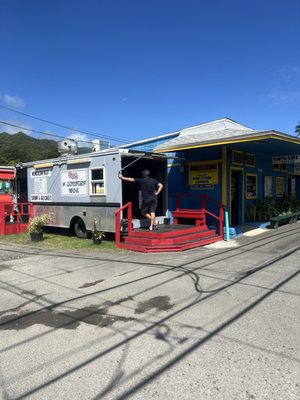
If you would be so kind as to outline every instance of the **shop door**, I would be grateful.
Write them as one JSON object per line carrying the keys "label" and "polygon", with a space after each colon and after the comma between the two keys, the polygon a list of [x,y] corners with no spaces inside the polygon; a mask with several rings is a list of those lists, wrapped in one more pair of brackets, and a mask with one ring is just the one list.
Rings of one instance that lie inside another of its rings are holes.
{"label": "shop door", "polygon": [[239,170],[233,170],[235,169],[231,170],[231,192],[230,215],[230,224],[234,226],[242,224],[242,202],[243,190],[242,185],[243,187],[243,171]]}

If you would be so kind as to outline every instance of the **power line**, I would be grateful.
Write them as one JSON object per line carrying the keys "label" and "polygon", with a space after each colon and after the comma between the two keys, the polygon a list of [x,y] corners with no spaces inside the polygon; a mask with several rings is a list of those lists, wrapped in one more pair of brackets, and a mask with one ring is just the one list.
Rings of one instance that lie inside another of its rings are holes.
{"label": "power line", "polygon": [[50,124],[67,129],[82,133],[88,134],[95,137],[99,138],[103,138],[126,144],[127,142],[123,140],[122,139],[100,134],[90,131],[79,129],[73,128],[75,127],[70,127],[66,125],[58,123],[38,117],[19,111],[3,105],[0,105],[1,108],[8,110],[15,113],[29,117],[33,119],[41,121]]}
{"label": "power line", "polygon": [[[15,124],[13,124],[3,121],[0,120],[0,123],[6,125],[13,127],[18,128],[22,130],[28,131],[41,134],[50,136],[64,139],[65,137],[66,136],[55,135],[57,134],[48,133],[41,131],[33,129],[26,128]],[[83,140],[79,140],[79,141],[84,143],[93,144],[93,142]]]}

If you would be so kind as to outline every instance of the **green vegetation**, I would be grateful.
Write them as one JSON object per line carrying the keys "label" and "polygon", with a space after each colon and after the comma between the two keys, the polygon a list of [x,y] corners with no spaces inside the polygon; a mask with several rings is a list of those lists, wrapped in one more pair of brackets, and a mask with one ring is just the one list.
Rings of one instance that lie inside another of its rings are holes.
{"label": "green vegetation", "polygon": [[256,201],[256,210],[257,220],[262,222],[266,222],[270,220],[270,218],[274,217],[274,216],[278,215],[278,210],[277,212],[275,201],[271,198],[264,198],[266,199],[261,199]]}
{"label": "green vegetation", "polygon": [[43,230],[44,225],[45,225],[53,220],[53,215],[51,214],[43,214],[38,216],[37,216],[30,219],[29,222],[27,230],[29,233],[42,232]]}
{"label": "green vegetation", "polygon": [[300,136],[300,123],[296,126],[295,131],[296,135],[297,133],[297,136]]}
{"label": "green vegetation", "polygon": [[293,212],[300,211],[300,201],[295,197],[297,196],[288,196],[284,195],[281,199],[276,205],[276,209],[277,209],[279,215],[285,213],[289,213]]}
{"label": "green vegetation", "polygon": [[[14,134],[0,133],[0,165],[9,165],[14,166],[20,162],[24,163],[25,162],[43,160],[59,157],[59,154],[57,150],[57,142],[53,140],[43,139],[35,139],[21,132]],[[80,147],[78,150],[78,154],[88,153],[92,150],[87,147]]]}
{"label": "green vegetation", "polygon": [[15,244],[33,246],[37,248],[52,250],[76,250],[101,252],[102,251],[120,251],[120,249],[116,247],[113,240],[102,240],[102,243],[99,245],[95,245],[92,239],[82,239],[72,236],[68,233],[64,234],[58,234],[46,231],[48,232],[44,233],[44,238],[42,241],[33,243],[30,238],[30,234],[28,233],[9,235],[0,236],[0,242],[7,243],[11,245]]}
{"label": "green vegetation", "polygon": [[57,144],[54,140],[40,139],[35,139],[21,132],[14,134],[0,133],[0,165],[15,165],[19,162],[25,162],[37,160],[41,160],[60,156],[57,150]]}
{"label": "green vegetation", "polygon": [[250,222],[254,222],[258,221],[262,222],[266,222],[270,220],[270,218],[286,214],[295,212],[300,211],[300,201],[294,196],[288,196],[284,195],[281,199],[276,202],[271,198],[258,199],[250,206],[246,208],[245,212],[247,221]]}

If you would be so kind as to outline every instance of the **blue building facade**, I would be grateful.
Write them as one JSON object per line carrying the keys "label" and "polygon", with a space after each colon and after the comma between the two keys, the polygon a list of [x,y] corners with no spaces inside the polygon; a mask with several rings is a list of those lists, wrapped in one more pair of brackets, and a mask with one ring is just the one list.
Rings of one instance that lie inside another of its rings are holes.
{"label": "blue building facade", "polygon": [[272,130],[257,131],[226,118],[221,119],[130,145],[130,147],[140,150],[146,149],[166,154],[168,158],[168,195],[169,211],[175,210],[176,204],[176,194],[182,194],[183,207],[192,208],[199,208],[202,195],[212,200],[210,205],[212,213],[217,213],[219,205],[223,204],[228,213],[230,226],[242,225],[247,222],[256,220],[259,216],[255,214],[258,201],[266,198],[271,199],[278,203],[286,196],[293,196],[300,199],[300,139],[296,137]]}

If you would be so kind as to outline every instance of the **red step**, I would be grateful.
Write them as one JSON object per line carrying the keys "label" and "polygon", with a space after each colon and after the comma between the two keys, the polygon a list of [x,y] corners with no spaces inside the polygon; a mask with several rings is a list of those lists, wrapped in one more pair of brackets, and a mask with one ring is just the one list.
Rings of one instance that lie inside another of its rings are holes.
{"label": "red step", "polygon": [[193,248],[198,247],[221,240],[220,236],[217,235],[215,229],[208,229],[202,226],[198,227],[187,225],[176,225],[160,226],[158,231],[151,231],[139,229],[134,229],[131,234],[131,235],[123,237],[124,241],[120,246],[129,250],[143,252],[169,252],[182,251]]}
{"label": "red step", "polygon": [[207,237],[211,236],[212,234],[215,235],[215,230],[206,230],[202,230],[198,232],[188,233],[181,233],[176,232],[176,236],[171,237],[169,236],[163,236],[163,234],[159,234],[155,235],[155,233],[151,236],[147,235],[143,236],[134,234],[130,236],[124,237],[124,243],[139,244],[150,246],[153,246],[162,244],[167,245],[180,244],[183,242],[195,240],[200,240]]}
{"label": "red step", "polygon": [[177,252],[199,247],[216,242],[216,241],[221,240],[219,236],[215,235],[208,238],[196,241],[190,241],[182,243],[183,244],[165,245],[147,246],[139,244],[122,244],[122,247],[127,249],[129,250],[141,252]]}
{"label": "red step", "polygon": [[208,230],[208,227],[205,225],[198,227],[194,225],[183,225],[175,224],[173,225],[159,225],[158,230],[149,231],[148,229],[133,229],[131,236],[136,236],[152,238],[154,237],[159,238],[167,238],[176,237],[183,234],[197,233]]}

